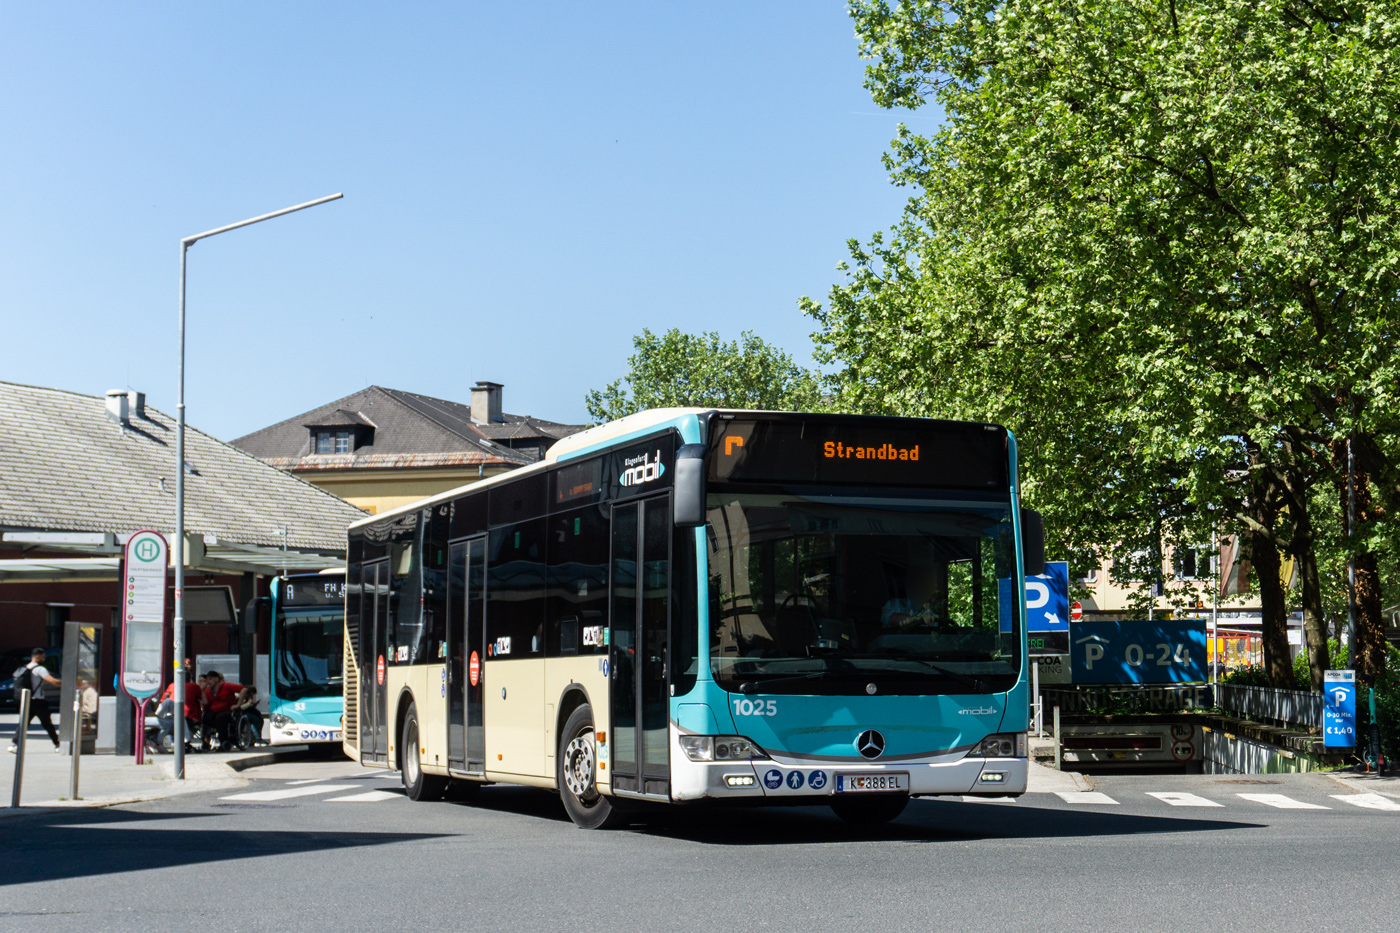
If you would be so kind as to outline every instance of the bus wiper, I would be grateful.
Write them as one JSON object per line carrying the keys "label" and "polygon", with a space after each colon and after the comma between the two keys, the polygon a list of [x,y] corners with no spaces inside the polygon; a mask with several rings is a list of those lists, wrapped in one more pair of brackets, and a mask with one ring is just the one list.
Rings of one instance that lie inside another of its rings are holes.
{"label": "bus wiper", "polygon": [[800,683],[821,678],[834,673],[848,673],[845,671],[821,670],[802,675],[796,675],[761,681],[749,681],[739,684],[739,693],[750,694],[755,693],[761,687],[768,687]]}
{"label": "bus wiper", "polygon": [[950,678],[970,687],[979,693],[988,692],[983,682],[974,677],[970,677],[961,673],[926,660],[920,659],[901,659],[905,660],[912,660],[939,674]]}

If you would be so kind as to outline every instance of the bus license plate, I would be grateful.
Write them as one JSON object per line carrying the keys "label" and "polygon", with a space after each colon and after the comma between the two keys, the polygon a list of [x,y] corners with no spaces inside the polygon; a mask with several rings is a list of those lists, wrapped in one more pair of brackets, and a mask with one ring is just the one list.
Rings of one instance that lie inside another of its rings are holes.
{"label": "bus license plate", "polygon": [[909,790],[909,775],[905,773],[859,774],[845,774],[837,773],[835,777],[836,782],[835,793],[868,792],[892,792]]}

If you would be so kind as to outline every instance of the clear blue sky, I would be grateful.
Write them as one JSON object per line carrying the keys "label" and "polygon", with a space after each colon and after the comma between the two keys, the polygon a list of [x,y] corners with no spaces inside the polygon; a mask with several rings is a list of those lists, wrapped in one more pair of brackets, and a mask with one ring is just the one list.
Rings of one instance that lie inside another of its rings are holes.
{"label": "clear blue sky", "polygon": [[190,424],[227,440],[373,384],[465,401],[476,379],[503,382],[506,410],[570,422],[585,418],[583,393],[623,374],[633,335],[643,328],[756,332],[808,361],[813,324],[795,308],[800,295],[825,296],[851,238],[892,225],[906,195],[891,186],[879,160],[901,118],[928,130],[930,117],[878,112],[862,87],[863,69],[849,19],[839,2],[653,3],[235,4],[0,4],[0,309],[6,352],[0,379],[99,394],[110,388],[141,388],[156,407],[174,414],[179,238],[341,190],[344,200],[201,242],[189,251],[187,401]]}

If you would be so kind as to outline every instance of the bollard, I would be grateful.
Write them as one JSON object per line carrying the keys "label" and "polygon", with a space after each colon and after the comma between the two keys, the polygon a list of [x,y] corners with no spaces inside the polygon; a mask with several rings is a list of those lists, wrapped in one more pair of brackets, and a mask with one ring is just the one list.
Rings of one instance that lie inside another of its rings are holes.
{"label": "bollard", "polygon": [[70,737],[71,759],[69,801],[78,801],[79,773],[83,726],[82,719],[82,688],[76,688],[74,694],[73,719],[72,733]]}
{"label": "bollard", "polygon": [[1062,770],[1061,731],[1060,708],[1057,704],[1053,709],[1054,749],[1054,766],[1056,770]]}
{"label": "bollard", "polygon": [[16,751],[16,757],[10,808],[19,808],[20,804],[24,756],[25,752],[30,705],[31,691],[27,689],[21,691],[19,718],[15,737]]}

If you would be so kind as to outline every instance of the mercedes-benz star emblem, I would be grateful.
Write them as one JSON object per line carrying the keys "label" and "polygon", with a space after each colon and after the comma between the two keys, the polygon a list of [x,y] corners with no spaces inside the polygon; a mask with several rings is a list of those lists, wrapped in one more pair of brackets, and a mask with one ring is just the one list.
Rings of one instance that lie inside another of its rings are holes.
{"label": "mercedes-benz star emblem", "polygon": [[885,748],[885,740],[882,734],[875,730],[867,730],[859,735],[855,744],[859,753],[868,759],[874,759],[880,756]]}

